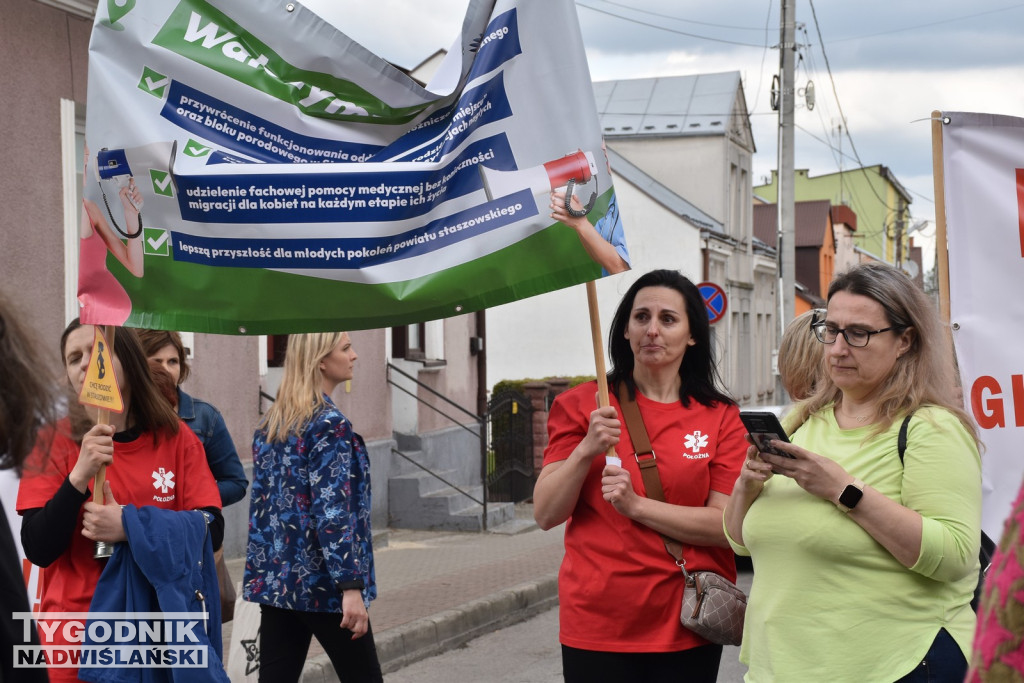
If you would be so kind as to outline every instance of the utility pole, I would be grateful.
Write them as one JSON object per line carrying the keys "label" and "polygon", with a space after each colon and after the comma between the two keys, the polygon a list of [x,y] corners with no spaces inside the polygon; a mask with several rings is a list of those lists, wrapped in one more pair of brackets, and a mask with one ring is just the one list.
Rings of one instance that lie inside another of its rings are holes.
{"label": "utility pole", "polygon": [[780,59],[780,84],[778,118],[778,193],[777,197],[778,213],[778,251],[780,282],[780,333],[794,316],[795,306],[795,239],[794,134],[795,86],[794,81],[796,45],[795,38],[795,0],[781,0]]}

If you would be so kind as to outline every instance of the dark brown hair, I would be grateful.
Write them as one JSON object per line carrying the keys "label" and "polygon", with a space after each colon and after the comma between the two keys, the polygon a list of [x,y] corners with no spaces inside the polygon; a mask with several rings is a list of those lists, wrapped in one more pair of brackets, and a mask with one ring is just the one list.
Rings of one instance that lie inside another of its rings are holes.
{"label": "dark brown hair", "polygon": [[[150,374],[148,361],[136,334],[131,328],[113,327],[113,353],[118,359],[121,365],[123,375],[122,382],[129,388],[129,405],[125,407],[127,412],[126,426],[138,428],[142,432],[151,432],[155,439],[158,434],[171,435],[177,433],[179,426],[179,418],[155,385]],[[77,317],[67,327],[61,337],[60,346],[62,362],[65,357],[66,341],[71,332],[83,326]]]}
{"label": "dark brown hair", "polygon": [[733,400],[720,388],[720,381],[711,341],[710,323],[702,296],[694,283],[677,271],[664,269],[649,271],[637,279],[624,295],[613,318],[608,337],[608,345],[612,368],[608,375],[609,386],[616,386],[621,382],[625,383],[631,397],[635,397],[636,387],[633,377],[634,357],[629,342],[625,337],[636,296],[641,289],[648,287],[664,287],[677,291],[683,299],[691,337],[695,343],[686,350],[679,368],[680,386],[680,401],[687,407],[691,398],[701,405],[711,406],[717,403],[734,404]]}
{"label": "dark brown hair", "polygon": [[190,376],[190,368],[186,359],[187,355],[179,333],[174,331],[146,329],[137,329],[136,331],[146,357],[150,357],[168,345],[173,345],[178,355],[180,373],[177,384],[182,384]]}
{"label": "dark brown hair", "polygon": [[159,363],[149,359],[148,364],[150,373],[155,385],[160,393],[168,402],[172,407],[176,409],[178,404],[178,392],[173,378],[169,372]]}
{"label": "dark brown hair", "polygon": [[0,469],[14,469],[20,475],[24,461],[34,446],[41,426],[55,422],[60,395],[55,375],[48,370],[52,367],[52,359],[44,357],[35,334],[21,323],[21,314],[4,295],[0,292]]}

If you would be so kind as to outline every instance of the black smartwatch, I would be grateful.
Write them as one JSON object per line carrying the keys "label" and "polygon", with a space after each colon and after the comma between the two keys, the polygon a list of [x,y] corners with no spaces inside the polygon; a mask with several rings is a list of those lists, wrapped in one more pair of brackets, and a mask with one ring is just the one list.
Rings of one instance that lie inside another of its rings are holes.
{"label": "black smartwatch", "polygon": [[851,484],[847,485],[840,495],[838,499],[837,505],[842,511],[847,513],[855,507],[860,501],[863,495],[864,482],[856,478]]}

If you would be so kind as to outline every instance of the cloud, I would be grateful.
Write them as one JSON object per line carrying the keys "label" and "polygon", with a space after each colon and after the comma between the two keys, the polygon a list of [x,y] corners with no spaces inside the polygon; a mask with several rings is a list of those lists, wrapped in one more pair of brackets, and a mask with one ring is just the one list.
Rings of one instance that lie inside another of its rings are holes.
{"label": "cloud", "polygon": [[401,67],[413,68],[439,49],[448,49],[459,35],[469,0],[430,0],[422,3],[405,0],[375,0],[371,2],[344,2],[340,0],[306,0],[304,4],[348,36],[381,57]]}
{"label": "cloud", "polygon": [[[801,57],[795,83],[801,90],[813,79],[817,106],[810,112],[799,99],[796,117],[796,165],[816,176],[858,166],[848,139],[838,140],[836,126],[841,121],[840,104],[861,163],[886,165],[915,198],[911,208],[916,218],[932,218],[931,131],[927,119],[933,109],[1024,115],[1024,42],[1017,36],[1024,19],[1024,4],[1003,0],[896,2],[891,0],[815,1],[799,0],[795,6]],[[739,71],[743,80],[757,151],[752,162],[755,184],[776,168],[777,116],[768,106],[772,77],[779,69],[779,2],[760,0],[576,0],[592,78],[602,80]],[[366,47],[399,66],[412,67],[438,49],[449,47],[458,35],[469,0],[375,0],[372,4],[339,0],[308,0],[308,4]],[[835,80],[838,103],[826,67],[826,54]]]}

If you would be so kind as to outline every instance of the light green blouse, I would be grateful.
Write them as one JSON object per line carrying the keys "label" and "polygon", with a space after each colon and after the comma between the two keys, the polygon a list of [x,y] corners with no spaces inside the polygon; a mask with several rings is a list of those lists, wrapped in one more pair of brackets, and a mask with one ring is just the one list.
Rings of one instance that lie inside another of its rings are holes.
{"label": "light green blouse", "polygon": [[923,658],[941,627],[948,630],[969,660],[976,617],[969,604],[977,581],[981,509],[980,457],[974,441],[953,414],[938,408],[919,409],[909,424],[905,464],[901,464],[896,447],[901,418],[886,433],[869,439],[872,426],[840,430],[830,406],[813,416],[790,437],[795,444],[838,462],[849,474],[923,516],[922,550],[916,564],[908,570],[832,502],[808,494],[790,478],[774,475],[751,506],[743,522],[744,547],[729,539],[736,553],[751,556],[754,570],[740,657],[749,669],[745,680],[754,683],[772,681],[891,682],[910,672]]}

